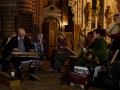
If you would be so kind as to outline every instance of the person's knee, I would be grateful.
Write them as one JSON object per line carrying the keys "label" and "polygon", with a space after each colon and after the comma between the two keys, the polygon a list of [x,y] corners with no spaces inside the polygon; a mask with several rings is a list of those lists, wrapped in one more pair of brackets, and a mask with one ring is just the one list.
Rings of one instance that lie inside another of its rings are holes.
{"label": "person's knee", "polygon": [[78,66],[83,66],[84,58],[79,58],[78,61]]}

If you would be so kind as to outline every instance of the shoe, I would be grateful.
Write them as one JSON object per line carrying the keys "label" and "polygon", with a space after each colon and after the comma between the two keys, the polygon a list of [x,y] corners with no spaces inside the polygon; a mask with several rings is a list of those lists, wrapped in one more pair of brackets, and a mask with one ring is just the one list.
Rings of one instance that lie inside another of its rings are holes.
{"label": "shoe", "polygon": [[30,75],[29,78],[30,80],[35,81],[36,79],[36,78]]}
{"label": "shoe", "polygon": [[54,72],[55,71],[54,68],[49,68],[48,71]]}

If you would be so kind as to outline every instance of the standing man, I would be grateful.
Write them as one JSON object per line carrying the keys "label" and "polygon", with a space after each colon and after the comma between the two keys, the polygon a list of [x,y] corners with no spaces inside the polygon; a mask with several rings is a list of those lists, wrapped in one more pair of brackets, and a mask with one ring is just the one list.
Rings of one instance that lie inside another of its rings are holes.
{"label": "standing man", "polygon": [[1,45],[2,55],[2,71],[4,72],[8,71],[7,64],[6,66],[7,62],[7,59],[6,59],[9,55],[9,54],[6,48],[5,48],[7,44],[8,44],[11,39],[12,38],[16,36],[16,34],[17,33],[13,32],[9,35],[11,36],[6,37],[3,41]]}
{"label": "standing man", "polygon": [[[113,18],[114,22],[115,22],[109,29],[107,34],[112,40],[112,45],[111,49],[112,51],[116,51],[118,48],[120,51],[120,13],[118,13],[114,15]],[[117,61],[120,60],[120,52],[119,52],[116,58]]]}
{"label": "standing man", "polygon": [[[29,39],[27,39],[29,38],[25,36],[25,30],[22,28],[21,27],[18,31],[18,35],[16,37],[12,38],[8,45],[7,44],[7,48],[11,53],[12,51],[19,52],[25,52],[29,51],[30,48],[30,51],[34,52],[32,51],[34,51],[31,43]],[[22,79],[22,77],[21,72],[19,67],[20,65],[20,61],[27,61],[26,58],[22,58],[18,57],[15,58],[16,57],[11,58],[11,60],[13,64],[13,66],[14,64],[17,70],[18,78],[21,79]]]}

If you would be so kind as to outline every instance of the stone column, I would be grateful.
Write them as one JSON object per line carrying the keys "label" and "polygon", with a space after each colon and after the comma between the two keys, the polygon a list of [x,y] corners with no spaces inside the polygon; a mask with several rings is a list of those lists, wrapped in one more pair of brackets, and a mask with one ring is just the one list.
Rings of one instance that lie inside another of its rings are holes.
{"label": "stone column", "polygon": [[106,5],[107,7],[106,3],[108,3],[106,1],[108,0],[104,0],[104,2],[102,8],[103,8],[102,11],[103,21],[102,28],[106,29],[104,28],[106,28],[105,18],[104,13],[105,15]]}

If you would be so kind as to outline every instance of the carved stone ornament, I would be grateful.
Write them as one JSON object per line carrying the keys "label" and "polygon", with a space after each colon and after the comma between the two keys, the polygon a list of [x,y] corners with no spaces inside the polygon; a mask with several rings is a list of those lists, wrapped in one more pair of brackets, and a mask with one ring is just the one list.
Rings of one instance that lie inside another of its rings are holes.
{"label": "carved stone ornament", "polygon": [[118,13],[117,4],[118,6],[117,0],[114,0],[114,14]]}
{"label": "carved stone ornament", "polygon": [[68,5],[69,6],[71,6],[71,10],[73,14],[74,15],[72,19],[75,24],[76,20],[77,8],[76,9],[77,5],[77,0],[69,0]]}

